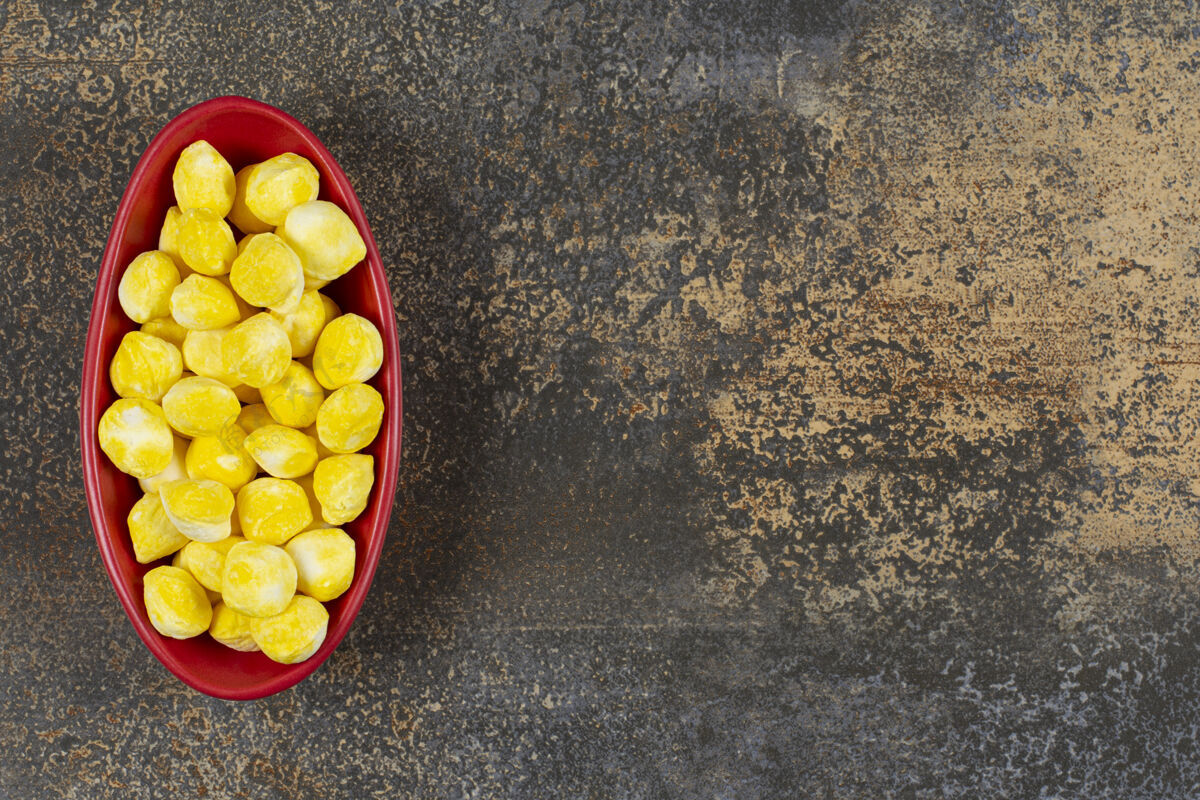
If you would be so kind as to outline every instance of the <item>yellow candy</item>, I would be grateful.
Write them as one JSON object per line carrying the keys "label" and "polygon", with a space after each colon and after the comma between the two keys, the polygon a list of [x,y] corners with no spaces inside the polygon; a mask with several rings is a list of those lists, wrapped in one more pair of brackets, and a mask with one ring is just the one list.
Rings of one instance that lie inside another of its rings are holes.
{"label": "yellow candy", "polygon": [[141,253],[130,263],[123,274],[118,287],[118,299],[123,310],[129,318],[138,323],[144,323],[154,318],[169,315],[171,293],[180,282],[179,271],[170,255],[158,250]]}
{"label": "yellow candy", "polygon": [[170,315],[149,320],[140,326],[141,332],[157,337],[172,344],[178,348],[182,348],[188,330],[179,325]]}
{"label": "yellow candy", "polygon": [[178,233],[179,223],[182,217],[182,212],[178,206],[172,206],[167,210],[158,241],[158,250],[167,253],[175,263],[177,267],[182,267],[180,278],[187,277],[182,273],[186,271],[189,275],[192,271],[183,264],[183,260],[178,248]]}
{"label": "yellow candy", "polygon": [[149,571],[143,578],[144,601],[151,624],[160,633],[171,638],[184,639],[199,635],[207,630],[212,616],[212,607],[204,588],[185,570],[171,566],[160,566]]}
{"label": "yellow candy", "polygon": [[226,605],[242,614],[252,617],[269,617],[280,613],[287,607],[295,592],[297,577],[296,565],[282,548],[253,541],[235,544],[226,555],[222,575],[222,596]]}
{"label": "yellow candy", "polygon": [[232,325],[240,321],[240,312],[232,291],[218,280],[204,275],[192,274],[172,291],[170,306],[173,319],[180,325],[189,330],[210,330]]}
{"label": "yellow candy", "polygon": [[379,392],[369,385],[354,382],[335,390],[321,406],[317,414],[316,427],[321,443],[333,453],[350,453],[361,449],[374,440],[380,428],[384,411],[383,399]]}
{"label": "yellow candy", "polygon": [[196,272],[210,276],[222,275],[228,272],[236,254],[236,244],[231,230],[224,220],[207,209],[195,208],[182,211],[176,234],[176,244],[184,264]]}
{"label": "yellow candy", "polygon": [[300,258],[306,276],[319,281],[331,281],[341,276],[363,259],[366,254],[365,243],[350,217],[337,206],[327,201],[314,200],[297,205],[291,209],[276,232],[285,239]]}
{"label": "yellow candy", "polygon": [[276,662],[290,664],[301,662],[313,655],[325,640],[329,619],[328,612],[318,601],[303,595],[296,595],[282,613],[269,618],[251,620],[250,625],[252,636],[264,654]]}
{"label": "yellow candy", "polygon": [[242,385],[238,379],[225,372],[221,349],[221,344],[225,336],[232,328],[232,326],[200,331],[189,331],[185,337],[182,349],[182,355],[185,366],[198,376],[212,378],[235,390]]}
{"label": "yellow candy", "polygon": [[275,545],[282,545],[293,536],[308,527],[312,521],[312,514],[303,488],[293,481],[267,477],[255,479],[238,491],[236,506],[244,535],[248,540]]}
{"label": "yellow candy", "polygon": [[248,208],[245,201],[247,179],[256,165],[245,166],[235,174],[235,191],[234,200],[228,218],[238,229],[247,234],[253,234],[270,231],[274,226],[259,220]]}
{"label": "yellow candy", "polygon": [[323,520],[332,525],[342,525],[358,517],[365,509],[374,480],[372,456],[357,454],[332,456],[320,461],[314,470],[313,479],[314,493],[321,505]]}
{"label": "yellow candy", "polygon": [[119,470],[139,478],[149,478],[163,471],[170,463],[174,442],[169,425],[162,409],[154,403],[140,398],[128,399],[123,398],[116,401],[104,412],[98,426],[98,438],[101,448]]}
{"label": "yellow candy", "polygon": [[236,293],[251,305],[269,308],[274,311],[287,314],[298,306],[304,288],[304,274],[298,257],[281,238],[272,233],[264,233],[255,236],[235,258],[230,273],[231,284]]}
{"label": "yellow candy", "polygon": [[289,339],[293,358],[301,358],[311,355],[317,340],[326,322],[326,308],[322,300],[323,295],[315,291],[306,291],[302,295],[296,308],[287,314],[271,312],[273,317],[282,325]]}
{"label": "yellow candy", "polygon": [[221,602],[214,603],[212,620],[209,628],[209,632],[213,639],[222,644],[235,650],[249,652],[260,650],[258,646],[254,641],[249,624],[252,618],[238,612]]}
{"label": "yellow candy", "polygon": [[302,432],[282,425],[275,424],[258,428],[245,438],[244,447],[258,465],[272,477],[290,479],[310,473],[317,464],[318,456],[314,440]]}
{"label": "yellow candy", "polygon": [[164,484],[189,477],[186,472],[185,461],[189,440],[178,436],[173,436],[173,448],[171,458],[166,468],[160,472],[148,478],[138,478],[139,485],[143,492],[157,494]]}
{"label": "yellow candy", "polygon": [[262,399],[270,414],[278,423],[295,428],[304,428],[313,424],[318,418],[318,411],[325,398],[324,390],[316,380],[311,370],[298,362],[293,361],[288,367],[282,379],[278,382],[262,387],[261,391]]}
{"label": "yellow candy", "polygon": [[147,493],[134,504],[127,517],[127,522],[136,560],[143,564],[152,562],[174,553],[190,541],[174,527],[167,516],[157,493]]}
{"label": "yellow candy", "polygon": [[230,519],[235,507],[234,496],[228,487],[216,481],[184,479],[166,484],[160,490],[163,507],[169,519],[182,534],[195,541],[202,542],[217,542],[232,535]]}
{"label": "yellow candy", "polygon": [[205,589],[219,593],[222,589],[222,576],[226,555],[233,546],[246,540],[239,536],[231,535],[217,542],[188,541],[172,560],[172,565],[187,570]]}
{"label": "yellow candy", "polygon": [[243,446],[246,435],[241,428],[234,424],[228,426],[217,436],[200,436],[192,440],[187,450],[185,462],[187,477],[194,479],[206,479],[218,481],[236,492],[256,476],[257,465]]}
{"label": "yellow candy", "polygon": [[197,376],[183,379],[172,386],[163,399],[163,411],[171,427],[188,437],[207,436],[217,436],[229,425],[235,421],[240,412],[240,404],[233,392],[228,386],[214,379]]}
{"label": "yellow candy", "polygon": [[321,602],[327,602],[343,594],[349,587],[353,579],[355,564],[355,542],[340,528],[328,528],[303,532],[292,538],[284,547],[296,564],[298,575],[298,590]]}
{"label": "yellow candy", "polygon": [[291,360],[290,343],[281,325],[267,313],[259,313],[237,324],[225,337],[222,343],[222,357],[227,372],[245,384],[258,388],[277,382],[283,377]]}
{"label": "yellow candy", "polygon": [[239,414],[237,421],[242,430],[248,433],[252,433],[259,428],[276,423],[264,404],[245,405]]}
{"label": "yellow candy", "polygon": [[308,159],[290,152],[276,156],[250,168],[246,176],[244,199],[247,210],[261,223],[271,226],[279,226],[293,207],[316,199],[319,191],[319,173]]}
{"label": "yellow candy", "polygon": [[325,326],[317,342],[313,357],[313,371],[318,381],[327,389],[335,389],[350,383],[363,383],[375,375],[383,362],[383,345],[381,335],[371,322],[356,314],[345,314],[334,319]]}
{"label": "yellow candy", "polygon": [[183,363],[179,350],[169,342],[139,331],[131,331],[124,336],[110,364],[110,380],[118,395],[126,398],[137,397],[158,402],[172,385],[181,378]]}
{"label": "yellow candy", "polygon": [[222,155],[206,141],[200,140],[191,144],[181,152],[173,172],[173,187],[178,206],[184,210],[200,208],[208,210],[218,217],[223,217],[229,213],[233,203],[235,188],[234,172]]}

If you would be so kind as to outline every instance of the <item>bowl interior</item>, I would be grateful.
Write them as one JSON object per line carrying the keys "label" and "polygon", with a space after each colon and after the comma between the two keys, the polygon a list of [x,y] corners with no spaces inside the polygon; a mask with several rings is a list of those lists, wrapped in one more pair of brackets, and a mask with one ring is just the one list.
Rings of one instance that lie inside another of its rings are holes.
{"label": "bowl interior", "polygon": [[[88,335],[81,401],[81,437],[89,510],[106,569],[135,628],[152,652],[182,681],[210,695],[235,699],[259,697],[287,688],[310,674],[340,642],[365,598],[382,546],[393,501],[400,449],[401,381],[393,308],[383,267],[361,207],[344,173],[316,137],[293,118],[270,106],[243,98],[228,97],[211,100],[193,107],[171,121],[152,142],[135,169],[116,216],[100,270]],[[314,656],[299,665],[279,665],[259,653],[242,653],[222,646],[206,635],[182,641],[163,637],[149,625],[143,601],[142,577],[157,564],[137,564],[127,530],[126,516],[141,492],[135,479],[118,471],[100,450],[95,432],[99,417],[116,396],[108,380],[108,366],[123,334],[138,327],[122,313],[115,293],[125,266],[140,252],[155,249],[166,210],[174,203],[171,174],[180,151],[197,139],[207,139],[236,169],[290,150],[308,158],[321,173],[320,198],[336,203],[353,218],[367,244],[367,259],[324,290],[343,310],[364,316],[380,329],[385,348],[383,367],[370,383],[382,393],[387,408],[377,440],[362,451],[375,457],[376,480],[367,509],[358,519],[342,527],[356,540],[356,578],[347,593],[326,605],[331,617],[326,641]]]}

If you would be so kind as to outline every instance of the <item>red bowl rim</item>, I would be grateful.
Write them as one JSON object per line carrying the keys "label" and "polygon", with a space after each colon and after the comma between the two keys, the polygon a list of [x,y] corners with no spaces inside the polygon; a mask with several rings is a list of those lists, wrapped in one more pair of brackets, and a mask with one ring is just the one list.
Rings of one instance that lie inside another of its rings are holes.
{"label": "red bowl rim", "polygon": [[258,683],[234,687],[208,681],[167,649],[164,639],[143,615],[130,587],[116,578],[113,535],[102,512],[104,506],[99,479],[101,453],[95,433],[100,415],[99,388],[107,376],[106,365],[99,364],[103,323],[113,305],[114,285],[121,267],[117,260],[120,243],[134,207],[133,198],[146,179],[151,163],[161,150],[174,144],[174,132],[205,116],[230,112],[263,115],[294,131],[312,150],[323,178],[333,181],[347,199],[346,211],[361,231],[368,253],[362,264],[369,270],[374,291],[389,300],[386,308],[394,308],[378,249],[360,203],[350,183],[331,153],[305,125],[275,106],[241,96],[222,96],[198,103],[173,118],[156,135],[138,161],[120,201],[106,245],[97,280],[85,346],[80,403],[80,436],[85,490],[93,529],[108,576],[139,637],[164,666],[184,683],[201,692],[222,699],[245,700],[260,698],[288,689],[314,672],[341,642],[361,608],[378,563],[391,514],[398,473],[402,425],[401,368],[394,313],[381,313],[384,359],[395,367],[395,381],[383,387],[389,420],[385,427],[375,491],[384,493],[365,522],[372,532],[361,569],[343,600],[343,612],[330,628],[320,650],[306,661],[292,665],[279,665],[278,673]]}

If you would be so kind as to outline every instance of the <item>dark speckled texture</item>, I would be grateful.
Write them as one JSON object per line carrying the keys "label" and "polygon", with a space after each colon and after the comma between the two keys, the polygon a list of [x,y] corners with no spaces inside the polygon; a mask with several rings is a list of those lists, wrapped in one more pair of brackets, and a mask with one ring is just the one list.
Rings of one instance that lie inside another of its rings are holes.
{"label": "dark speckled texture", "polygon": [[[0,327],[0,435],[0,797],[395,798],[1184,798],[1200,796],[1196,735],[1200,709],[1200,293],[1200,29],[1191,3],[821,2],[514,2],[77,4],[15,0],[0,5]],[[136,158],[165,120],[196,101],[229,92],[260,98],[295,114],[326,142],[358,189],[390,274],[405,365],[405,455],[390,537],[367,604],[341,649],[304,685],[264,701],[236,705],[200,696],[178,683],[141,647],[105,579],[86,516],[79,464],[75,399],[91,292],[109,223]]]}

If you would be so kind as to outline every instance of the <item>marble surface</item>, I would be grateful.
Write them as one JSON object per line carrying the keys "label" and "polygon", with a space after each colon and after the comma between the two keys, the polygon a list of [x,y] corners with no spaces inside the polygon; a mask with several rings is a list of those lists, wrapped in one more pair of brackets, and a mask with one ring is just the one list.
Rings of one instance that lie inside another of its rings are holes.
{"label": "marble surface", "polygon": [[[395,798],[1186,798],[1200,795],[1195,742],[1200,711],[1200,466],[1200,149],[1200,18],[1191,2],[679,2],[663,0],[362,3],[50,2],[0,2],[0,431],[0,798]],[[276,697],[242,704],[208,699],[177,682],[138,641],[104,575],[87,517],[80,473],[77,394],[90,298],[109,224],[136,158],[163,123],[194,102],[233,92],[288,110],[324,139],[357,188],[389,272],[405,369],[405,447],[392,527],[369,599],[346,641],[309,681]]]}

